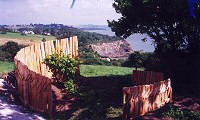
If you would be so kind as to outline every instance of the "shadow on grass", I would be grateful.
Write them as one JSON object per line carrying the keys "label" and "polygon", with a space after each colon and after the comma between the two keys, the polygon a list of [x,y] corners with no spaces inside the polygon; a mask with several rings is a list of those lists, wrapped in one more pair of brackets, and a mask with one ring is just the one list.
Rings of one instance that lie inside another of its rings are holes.
{"label": "shadow on grass", "polygon": [[123,87],[127,86],[131,86],[132,82],[132,77],[131,75],[128,75],[124,76],[110,76],[90,77],[86,77],[80,76],[79,79],[80,82],[78,94],[64,95],[68,97],[65,97],[59,101],[58,102],[63,105],[68,105],[68,108],[61,112],[57,111],[56,113],[56,117],[54,118],[61,119],[82,120],[82,119],[87,120],[93,120],[91,119],[100,120],[106,120],[104,119],[111,120],[120,120],[121,118],[123,102],[122,100],[123,96]]}

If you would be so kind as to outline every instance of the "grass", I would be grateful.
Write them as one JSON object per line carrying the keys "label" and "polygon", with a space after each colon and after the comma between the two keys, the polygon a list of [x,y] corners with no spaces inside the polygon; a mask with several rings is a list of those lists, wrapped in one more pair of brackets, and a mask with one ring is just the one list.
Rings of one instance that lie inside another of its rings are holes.
{"label": "grass", "polygon": [[[77,106],[80,108],[73,112],[73,115],[68,118],[70,120],[82,119],[93,120],[93,119],[100,120],[110,119],[115,120],[119,120],[121,119],[122,109],[122,103],[121,98],[123,97],[122,90],[124,86],[128,86],[131,82],[132,72],[134,68],[121,67],[113,66],[90,65],[89,65],[81,65],[80,68],[81,75],[84,76],[84,80],[86,80],[86,81],[83,86],[80,86],[80,90],[79,93],[81,96],[81,100]],[[64,119],[61,116],[60,119]]]}
{"label": "grass", "polygon": [[[90,77],[107,76],[122,76],[131,75],[133,70],[134,70],[134,68],[122,67],[113,66],[109,66],[93,65],[82,65],[80,66],[81,74],[82,75],[86,77]],[[12,62],[0,61],[0,74],[7,73],[13,70],[14,70],[15,67],[14,62]]]}
{"label": "grass", "polygon": [[22,35],[19,33],[14,33],[8,32],[5,34],[0,34],[0,45],[2,45],[8,42],[9,41],[13,41],[19,43],[17,44],[30,45],[36,42],[42,41],[43,37],[44,38],[48,41],[49,40],[55,40],[55,37],[51,36],[37,35],[35,34],[31,35],[33,34]]}
{"label": "grass", "polygon": [[85,76],[86,77],[90,77],[105,76],[120,76],[131,75],[133,70],[134,70],[134,68],[122,67],[113,66],[109,66],[93,65],[81,65],[80,67],[81,75]]}
{"label": "grass", "polygon": [[15,39],[29,39],[30,40],[31,39],[35,41],[36,39],[37,41],[40,40],[41,42],[42,38],[45,38],[47,40],[53,40],[56,38],[52,36],[49,36],[39,35],[33,34],[21,35],[21,33],[14,33],[8,32],[5,34],[0,34],[0,38]]}
{"label": "grass", "polygon": [[0,74],[5,74],[15,69],[15,65],[14,62],[12,62],[0,61]]}
{"label": "grass", "polygon": [[192,111],[184,109],[179,109],[179,108],[174,106],[171,104],[166,107],[168,107],[166,111],[164,112],[163,113],[163,114],[168,116],[177,120],[200,120],[200,113],[197,111]]}
{"label": "grass", "polygon": [[121,67],[113,66],[90,65],[81,65],[80,68],[82,77],[79,78],[82,84],[80,84],[78,91],[79,101],[73,103],[73,108],[68,115],[65,111],[63,114],[56,114],[56,119],[82,120],[103,120],[108,119],[117,120],[121,120],[122,110],[122,106],[123,106],[122,102],[123,94],[122,90],[124,86],[129,86],[132,81],[132,71],[134,68]]}
{"label": "grass", "polygon": [[[94,80],[94,84],[80,86],[80,92],[78,96],[79,100],[76,104],[75,100],[73,104],[73,110],[72,108],[70,112],[65,112],[62,114],[58,114],[54,117],[57,119],[68,119],[72,120],[85,119],[93,119],[104,120],[106,119],[119,120],[121,119],[122,109],[122,103],[121,98],[123,97],[122,94],[122,87],[127,85],[123,84],[128,82],[125,81],[127,81],[131,82],[131,76],[133,68],[122,67],[110,66],[88,65],[80,65],[81,75],[85,76],[88,80],[92,79],[93,82]],[[0,61],[0,73],[6,73],[13,70],[14,68],[14,63],[12,62],[4,62]],[[92,86],[96,84],[98,86],[105,86],[102,88],[103,87],[98,88]],[[109,86],[111,87],[105,87],[107,86],[105,85]]]}

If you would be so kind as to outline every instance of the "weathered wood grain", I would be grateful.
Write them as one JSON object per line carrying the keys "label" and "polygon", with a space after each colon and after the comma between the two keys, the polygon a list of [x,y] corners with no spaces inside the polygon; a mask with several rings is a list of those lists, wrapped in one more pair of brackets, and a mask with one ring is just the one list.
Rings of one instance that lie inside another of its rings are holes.
{"label": "weathered wood grain", "polygon": [[172,92],[171,81],[170,79],[166,80],[163,80],[163,73],[154,72],[150,71],[143,71],[145,72],[139,71],[133,71],[134,75],[133,83],[137,86],[129,87],[124,87],[123,90],[123,116],[122,114],[123,119],[128,119],[133,118],[137,116],[141,116],[145,114],[150,111],[152,111],[158,109],[167,103],[172,102]]}

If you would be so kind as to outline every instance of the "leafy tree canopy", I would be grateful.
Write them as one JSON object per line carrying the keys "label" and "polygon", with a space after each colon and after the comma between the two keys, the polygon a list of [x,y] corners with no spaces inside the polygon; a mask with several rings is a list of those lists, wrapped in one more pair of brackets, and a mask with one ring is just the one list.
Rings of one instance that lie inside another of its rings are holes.
{"label": "leafy tree canopy", "polygon": [[119,36],[127,37],[134,33],[146,33],[156,41],[154,41],[156,48],[161,50],[164,52],[168,50],[173,51],[184,51],[182,50],[188,51],[199,52],[199,38],[200,38],[199,34],[200,28],[200,8],[196,4],[196,9],[195,13],[199,15],[195,20],[192,16],[191,18],[188,2],[187,0],[150,0],[146,1],[140,0],[115,0],[113,7],[115,8],[116,12],[122,15],[121,19],[110,21],[108,21],[109,25],[115,33]]}
{"label": "leafy tree canopy", "polygon": [[113,0],[115,1],[113,5],[117,13],[121,14],[123,16],[117,20],[107,21],[112,30],[119,36],[127,37],[134,33],[145,33],[149,35],[154,41],[155,49],[155,53],[160,60],[161,67],[161,71],[170,72],[176,81],[176,85],[180,85],[179,88],[184,82],[188,89],[191,88],[195,91],[194,86],[199,89],[200,79],[200,32],[200,2],[194,4],[194,14],[196,15],[196,19],[191,13],[190,5],[188,0],[134,0]]}

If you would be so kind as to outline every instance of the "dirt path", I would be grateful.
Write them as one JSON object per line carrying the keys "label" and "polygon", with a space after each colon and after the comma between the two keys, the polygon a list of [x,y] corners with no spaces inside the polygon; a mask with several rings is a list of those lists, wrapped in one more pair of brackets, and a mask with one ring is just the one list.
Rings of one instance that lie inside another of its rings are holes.
{"label": "dirt path", "polygon": [[7,89],[7,88],[11,87],[2,79],[0,79],[0,120],[45,120],[45,118],[44,118],[38,114],[31,111],[25,108],[20,105],[15,104],[8,99],[9,92],[8,94]]}
{"label": "dirt path", "polygon": [[0,99],[0,119],[3,120],[45,120],[44,118],[35,113],[31,113],[30,111],[26,109],[21,106],[13,104],[12,104],[8,102],[6,97],[1,96]]}

